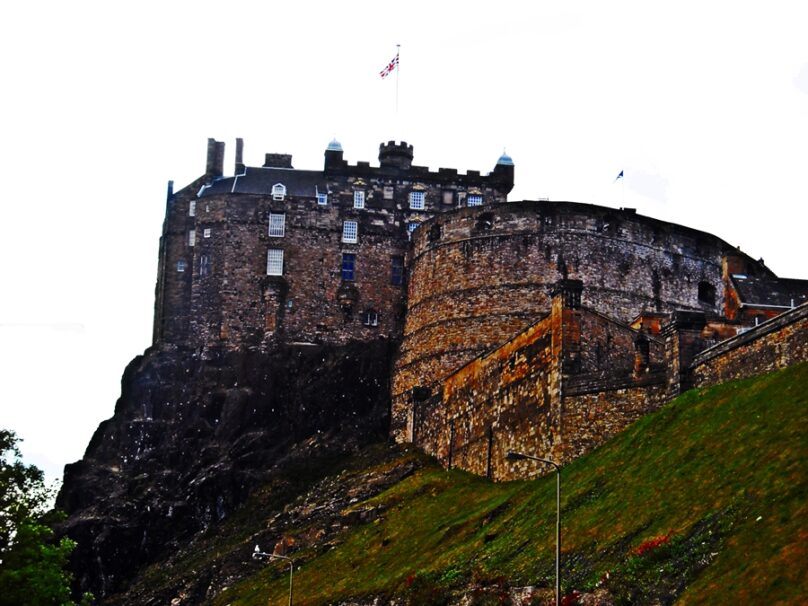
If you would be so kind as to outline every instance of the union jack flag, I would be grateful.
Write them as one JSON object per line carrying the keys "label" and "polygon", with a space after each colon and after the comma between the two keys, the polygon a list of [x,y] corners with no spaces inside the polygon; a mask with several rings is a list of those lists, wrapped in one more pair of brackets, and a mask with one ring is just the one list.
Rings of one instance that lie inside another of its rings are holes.
{"label": "union jack flag", "polygon": [[385,78],[392,73],[398,64],[399,60],[399,55],[397,54],[389,63],[384,69],[380,71],[380,77]]}

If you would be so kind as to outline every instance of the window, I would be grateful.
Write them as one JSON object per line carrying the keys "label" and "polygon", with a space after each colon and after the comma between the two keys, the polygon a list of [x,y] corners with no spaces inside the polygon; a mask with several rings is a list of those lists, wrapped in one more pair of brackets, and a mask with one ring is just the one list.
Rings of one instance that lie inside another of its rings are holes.
{"label": "window", "polygon": [[383,198],[386,200],[390,200],[394,199],[394,187],[390,186],[385,186],[383,189]]}
{"label": "window", "polygon": [[703,281],[698,284],[698,299],[700,303],[705,303],[709,305],[715,305],[716,299],[716,290],[714,286],[708,282]]}
{"label": "window", "polygon": [[180,273],[184,272],[187,266],[187,262],[183,259],[181,259],[177,261],[176,267],[176,271]]}
{"label": "window", "polygon": [[285,214],[275,213],[270,213],[269,218],[269,226],[268,235],[271,237],[283,237],[285,233]]}
{"label": "window", "polygon": [[205,228],[203,232],[203,238],[210,238],[211,236],[211,229],[209,228]]}
{"label": "window", "polygon": [[450,190],[444,190],[442,193],[442,201],[444,205],[454,205],[454,192]]}
{"label": "window", "polygon": [[482,195],[467,195],[467,207],[478,206],[482,206]]}
{"label": "window", "polygon": [[196,202],[194,201],[190,201],[189,206],[189,216],[193,217],[196,213],[195,214],[196,208]]}
{"label": "window", "polygon": [[414,221],[412,222],[407,223],[407,230],[408,234],[412,234],[418,227],[420,222]]}
{"label": "window", "polygon": [[425,193],[421,191],[414,191],[409,193],[409,205],[411,209],[421,210],[425,208]]}
{"label": "window", "polygon": [[356,209],[365,209],[365,190],[355,190],[354,193],[354,198],[353,207]]}
{"label": "window", "polygon": [[206,276],[210,274],[211,268],[211,263],[209,255],[201,255],[199,265],[199,276]]}
{"label": "window", "polygon": [[195,230],[189,230],[188,235],[188,245],[191,247],[195,246]]}
{"label": "window", "polygon": [[355,278],[355,267],[356,255],[351,253],[342,253],[341,276],[342,280],[347,281],[353,281]]}
{"label": "window", "polygon": [[283,275],[283,261],[284,251],[281,249],[269,249],[267,256],[267,275],[274,275],[279,276]]}
{"label": "window", "polygon": [[374,327],[378,326],[378,312],[372,309],[363,312],[363,324],[366,326],[370,326]]}
{"label": "window", "polygon": [[440,224],[435,224],[431,226],[428,234],[428,238],[429,242],[434,242],[440,240],[442,235],[442,228]]}
{"label": "window", "polygon": [[356,221],[344,221],[343,226],[342,241],[346,243],[356,243],[358,240],[358,225]]}
{"label": "window", "polygon": [[272,196],[273,200],[280,201],[284,200],[286,193],[286,188],[282,183],[278,183],[272,186]]}
{"label": "window", "polygon": [[319,191],[316,195],[318,205],[327,205],[328,197],[326,193],[319,193]]}
{"label": "window", "polygon": [[391,284],[395,286],[400,286],[403,284],[404,268],[404,263],[403,256],[397,255],[391,257]]}

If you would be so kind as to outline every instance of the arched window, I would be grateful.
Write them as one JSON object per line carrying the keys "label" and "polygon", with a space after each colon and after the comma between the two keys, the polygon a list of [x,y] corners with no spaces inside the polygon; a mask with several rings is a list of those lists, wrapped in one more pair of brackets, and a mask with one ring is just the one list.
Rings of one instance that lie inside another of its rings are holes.
{"label": "arched window", "polygon": [[282,183],[278,183],[272,186],[272,196],[273,200],[277,200],[280,201],[284,200],[286,193],[286,187]]}

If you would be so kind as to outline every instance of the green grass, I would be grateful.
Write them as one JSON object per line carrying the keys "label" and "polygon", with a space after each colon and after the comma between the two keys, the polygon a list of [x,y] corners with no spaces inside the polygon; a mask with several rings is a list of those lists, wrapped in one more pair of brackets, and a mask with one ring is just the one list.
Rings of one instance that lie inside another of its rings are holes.
{"label": "green grass", "polygon": [[[620,604],[647,603],[657,598],[662,604],[792,604],[808,601],[808,484],[805,477],[808,458],[808,364],[802,364],[774,374],[687,393],[658,412],[644,418],[603,447],[565,467],[562,472],[562,584],[566,591],[592,589],[608,571],[607,586]],[[460,471],[445,471],[430,464],[373,499],[352,507],[382,506],[382,517],[346,531],[339,544],[322,554],[304,550],[293,555],[302,564],[295,572],[295,604],[313,606],[358,596],[410,592],[421,604],[440,603],[451,588],[506,579],[512,585],[553,586],[556,481],[551,475],[531,482],[493,483]],[[214,604],[256,605],[285,604],[288,578],[281,567],[268,566],[219,595]],[[639,556],[634,551],[644,541],[669,534],[668,542]]]}

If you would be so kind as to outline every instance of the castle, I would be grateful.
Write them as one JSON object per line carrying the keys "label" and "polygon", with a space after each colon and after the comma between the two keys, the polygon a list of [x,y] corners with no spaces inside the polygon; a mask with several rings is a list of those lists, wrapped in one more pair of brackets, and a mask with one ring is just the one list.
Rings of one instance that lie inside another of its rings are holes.
{"label": "castle", "polygon": [[413,164],[413,146],[392,141],[379,146],[379,166],[346,163],[338,141],[327,145],[323,171],[293,169],[291,155],[267,154],[263,167],[245,167],[242,140],[237,140],[234,176],[223,176],[224,144],[210,139],[205,174],[178,192],[169,187],[159,258],[154,330],[155,345],[189,349],[204,357],[221,350],[270,349],[278,343],[342,343],[388,338],[400,344],[392,376],[391,436],[414,443],[445,463],[501,480],[525,474],[504,459],[506,450],[522,450],[565,462],[588,451],[683,390],[787,365],[808,357],[808,281],[778,278],[770,269],[713,235],[617,209],[569,202],[507,201],[514,182],[514,162],[503,153],[490,173],[441,168],[435,172]]}

